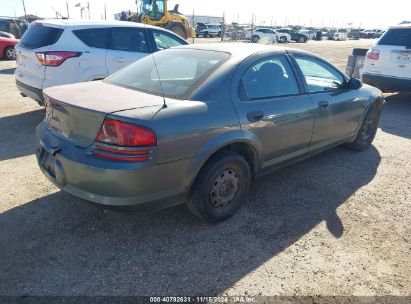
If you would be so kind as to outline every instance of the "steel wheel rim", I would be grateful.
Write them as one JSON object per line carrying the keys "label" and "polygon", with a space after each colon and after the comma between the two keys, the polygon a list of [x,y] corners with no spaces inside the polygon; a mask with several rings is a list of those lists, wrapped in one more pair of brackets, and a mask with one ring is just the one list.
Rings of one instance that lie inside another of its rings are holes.
{"label": "steel wheel rim", "polygon": [[17,58],[16,57],[16,53],[14,48],[12,49],[8,49],[6,53],[8,58],[13,59]]}
{"label": "steel wheel rim", "polygon": [[368,140],[371,136],[374,129],[374,122],[372,118],[370,118],[366,120],[362,129],[362,133],[361,136],[364,141]]}
{"label": "steel wheel rim", "polygon": [[225,208],[231,204],[239,190],[239,186],[240,180],[239,175],[236,170],[231,168],[227,168],[222,170],[213,181],[210,193],[210,202],[212,207],[217,210],[221,210]]}

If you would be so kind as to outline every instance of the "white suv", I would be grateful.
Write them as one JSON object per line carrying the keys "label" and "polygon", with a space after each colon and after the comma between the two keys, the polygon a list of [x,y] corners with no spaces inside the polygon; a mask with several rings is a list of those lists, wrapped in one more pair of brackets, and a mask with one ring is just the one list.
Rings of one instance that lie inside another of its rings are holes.
{"label": "white suv", "polygon": [[[253,31],[251,30],[247,30],[246,35],[246,39],[251,39],[253,43],[257,43],[265,39],[269,41],[267,42],[273,43],[278,42],[283,43],[290,42],[291,40],[291,35],[290,35],[286,33],[280,33],[272,29],[268,28],[258,28]],[[252,36],[251,38],[251,34],[252,32]]]}
{"label": "white suv", "polygon": [[397,26],[391,27],[367,53],[362,76],[363,82],[374,86],[385,92],[411,92],[411,24]]}
{"label": "white suv", "polygon": [[135,61],[151,53],[170,47],[187,44],[188,42],[169,31],[156,27],[129,22],[113,21],[96,22],[65,20],[48,20],[33,22],[15,49],[17,55],[15,76],[17,87],[22,96],[28,96],[40,103],[44,104],[42,89],[53,86],[102,79]]}

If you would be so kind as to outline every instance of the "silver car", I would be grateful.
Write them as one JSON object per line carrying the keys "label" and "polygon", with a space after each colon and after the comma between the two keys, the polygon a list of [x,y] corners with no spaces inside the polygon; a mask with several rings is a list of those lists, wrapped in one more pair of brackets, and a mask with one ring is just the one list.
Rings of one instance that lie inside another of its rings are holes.
{"label": "silver car", "polygon": [[175,205],[185,202],[194,214],[209,222],[217,222],[227,219],[239,209],[246,198],[252,178],[342,144],[352,149],[362,151],[370,146],[377,131],[380,113],[384,100],[380,91],[355,79],[349,79],[333,66],[315,55],[302,51],[277,47],[247,44],[208,44],[179,47],[159,52],[138,61],[102,81],[74,84],[45,89],[46,111],[45,119],[37,128],[37,157],[40,168],[51,181],[63,190],[104,207],[115,206],[136,206],[154,209]]}

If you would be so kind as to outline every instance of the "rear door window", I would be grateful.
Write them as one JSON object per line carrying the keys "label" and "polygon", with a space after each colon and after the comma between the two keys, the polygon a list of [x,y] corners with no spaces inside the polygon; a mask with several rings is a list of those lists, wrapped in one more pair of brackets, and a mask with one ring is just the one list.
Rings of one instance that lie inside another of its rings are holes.
{"label": "rear door window", "polygon": [[296,95],[300,93],[297,82],[294,76],[290,66],[287,60],[284,56],[279,56],[273,58],[265,59],[256,63],[250,67],[242,77],[238,91],[239,98],[243,101],[259,99],[263,99],[291,95]]}
{"label": "rear door window", "polygon": [[109,28],[91,28],[89,29],[76,30],[72,32],[82,41],[82,42],[88,46],[96,48],[103,48],[103,49],[107,48],[109,40],[110,30]]}
{"label": "rear door window", "polygon": [[30,26],[23,36],[19,44],[25,48],[34,49],[43,47],[51,45],[57,42],[64,30],[60,28],[57,28],[40,24],[35,24]]}
{"label": "rear door window", "polygon": [[133,52],[145,53],[149,53],[149,48],[144,29],[136,28],[132,27],[128,28],[122,28],[116,27],[112,29],[112,36],[111,38],[112,42],[110,48],[114,50]]}
{"label": "rear door window", "polygon": [[8,22],[3,20],[0,20],[0,31],[4,31],[8,32],[9,30]]}
{"label": "rear door window", "polygon": [[391,29],[384,35],[383,35],[378,44],[381,45],[402,46],[404,46],[411,47],[411,29],[409,28],[405,28],[403,29]]}

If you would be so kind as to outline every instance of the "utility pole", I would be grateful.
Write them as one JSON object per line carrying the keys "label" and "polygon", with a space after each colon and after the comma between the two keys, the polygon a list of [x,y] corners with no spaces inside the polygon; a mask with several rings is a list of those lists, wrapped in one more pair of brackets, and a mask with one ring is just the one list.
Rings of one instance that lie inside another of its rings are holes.
{"label": "utility pole", "polygon": [[25,4],[24,0],[22,0],[23,7],[25,16],[25,19],[28,25],[27,13],[26,12]]}
{"label": "utility pole", "polygon": [[225,13],[223,13],[223,19],[221,31],[221,41],[225,40],[224,39],[225,31]]}
{"label": "utility pole", "polygon": [[[195,11],[193,10],[192,20],[192,24],[193,28],[194,28],[196,24],[195,19]],[[192,38],[192,42],[193,44],[195,43],[195,39],[196,33]]]}
{"label": "utility pole", "polygon": [[104,6],[104,20],[107,20],[106,11],[106,3]]}
{"label": "utility pole", "polygon": [[89,20],[90,18],[90,6],[88,1],[87,3],[88,17]]}
{"label": "utility pole", "polygon": [[70,18],[69,11],[68,3],[66,0],[67,17],[69,19]]}

